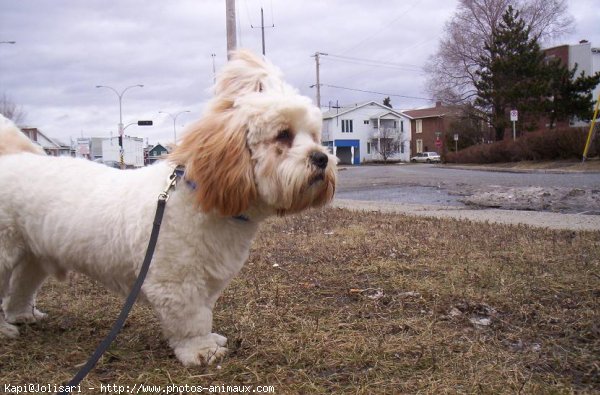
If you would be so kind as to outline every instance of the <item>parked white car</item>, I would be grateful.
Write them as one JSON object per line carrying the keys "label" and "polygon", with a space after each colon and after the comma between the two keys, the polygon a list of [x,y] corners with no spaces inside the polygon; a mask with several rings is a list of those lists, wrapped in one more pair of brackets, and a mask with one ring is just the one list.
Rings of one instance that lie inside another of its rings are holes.
{"label": "parked white car", "polygon": [[419,162],[424,163],[441,162],[441,158],[439,154],[436,152],[423,152],[418,154],[410,159],[413,163]]}

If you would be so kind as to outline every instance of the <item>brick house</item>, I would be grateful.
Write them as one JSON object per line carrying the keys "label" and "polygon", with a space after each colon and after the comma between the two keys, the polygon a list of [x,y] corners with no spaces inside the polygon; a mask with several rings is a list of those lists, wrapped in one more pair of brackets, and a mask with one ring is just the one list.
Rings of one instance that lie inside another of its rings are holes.
{"label": "brick house", "polygon": [[458,119],[459,119],[462,113],[461,107],[455,106],[447,106],[438,101],[434,107],[420,109],[408,110],[402,112],[412,118],[411,123],[411,129],[413,132],[411,143],[411,151],[414,155],[421,152],[434,151],[440,153],[444,152],[447,133],[455,133],[451,129],[451,124]]}

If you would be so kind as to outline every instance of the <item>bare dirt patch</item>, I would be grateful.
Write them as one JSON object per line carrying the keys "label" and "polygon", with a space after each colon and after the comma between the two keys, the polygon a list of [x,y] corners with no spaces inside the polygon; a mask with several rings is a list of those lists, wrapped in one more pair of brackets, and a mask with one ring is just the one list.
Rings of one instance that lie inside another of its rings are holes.
{"label": "bare dirt patch", "polygon": [[[161,336],[157,320],[146,306],[136,306],[123,332],[82,387],[106,384],[274,385],[276,394],[301,393],[563,393],[600,391],[600,311],[600,232],[551,231],[523,226],[507,226],[446,219],[417,218],[394,214],[356,212],[331,208],[294,217],[269,220],[262,228],[247,265],[224,293],[215,310],[215,330],[228,337],[231,353],[220,367],[186,369],[179,364]],[[18,340],[0,339],[0,385],[26,383],[60,383],[68,380],[108,330],[121,305],[121,300],[84,278],[74,275],[66,283],[48,282],[40,293],[39,307],[51,315],[43,324],[21,327],[22,335]]]}

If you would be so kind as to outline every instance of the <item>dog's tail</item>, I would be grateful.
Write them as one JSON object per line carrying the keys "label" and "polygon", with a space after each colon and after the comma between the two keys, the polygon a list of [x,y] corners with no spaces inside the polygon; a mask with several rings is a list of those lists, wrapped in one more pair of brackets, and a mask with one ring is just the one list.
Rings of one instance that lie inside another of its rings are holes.
{"label": "dog's tail", "polygon": [[35,144],[27,137],[20,130],[12,121],[6,118],[0,113],[0,155],[14,154],[22,152],[29,152],[37,154],[45,155],[44,150],[39,146]]}

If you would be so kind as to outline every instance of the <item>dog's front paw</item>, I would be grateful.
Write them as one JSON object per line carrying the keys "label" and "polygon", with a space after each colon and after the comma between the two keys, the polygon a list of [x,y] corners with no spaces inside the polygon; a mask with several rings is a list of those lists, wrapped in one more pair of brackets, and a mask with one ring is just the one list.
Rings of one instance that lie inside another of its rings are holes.
{"label": "dog's front paw", "polygon": [[206,335],[184,340],[177,343],[174,347],[175,353],[180,362],[186,366],[206,366],[222,359],[227,354],[228,350],[225,346],[227,339],[219,334],[213,333]]}
{"label": "dog's front paw", "polygon": [[34,323],[44,319],[47,317],[47,314],[38,310],[37,308],[33,308],[31,311],[15,314],[6,313],[6,321],[13,324],[21,324]]}
{"label": "dog's front paw", "polygon": [[[19,336],[19,331],[17,327],[16,326],[4,321],[0,318],[0,334],[7,337],[11,338],[15,338]],[[2,314],[1,311],[0,314]]]}

